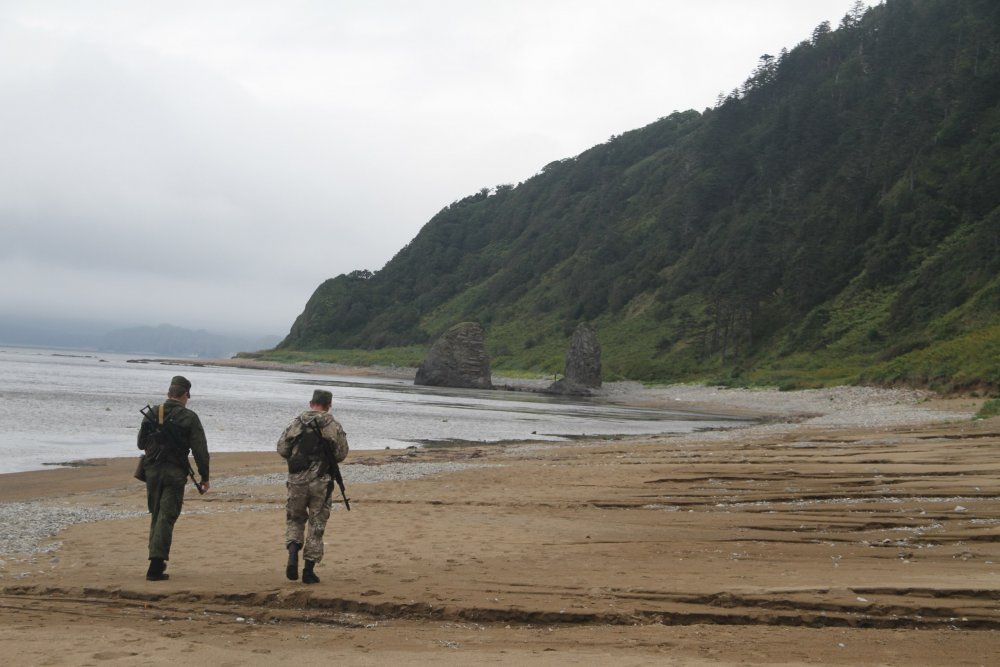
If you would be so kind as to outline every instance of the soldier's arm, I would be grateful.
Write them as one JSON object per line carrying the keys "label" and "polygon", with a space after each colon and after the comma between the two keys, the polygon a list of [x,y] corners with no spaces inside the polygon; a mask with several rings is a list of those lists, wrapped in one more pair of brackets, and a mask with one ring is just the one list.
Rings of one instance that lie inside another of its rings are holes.
{"label": "soldier's arm", "polygon": [[140,426],[137,436],[137,445],[138,449],[143,450],[145,449],[146,435],[149,425],[148,420],[144,418]]}
{"label": "soldier's arm", "polygon": [[296,419],[284,430],[277,443],[277,452],[282,458],[287,459],[291,454],[293,443],[300,429],[297,427],[300,422]]}
{"label": "soldier's arm", "polygon": [[199,474],[203,483],[207,483],[209,479],[209,467],[210,457],[207,445],[207,439],[199,417],[192,412],[193,418],[190,430],[190,447],[196,463]]}
{"label": "soldier's arm", "polygon": [[331,419],[330,423],[326,424],[322,429],[322,434],[325,439],[332,443],[332,449],[335,459],[338,463],[344,460],[349,452],[349,448],[346,434],[341,425],[335,419]]}

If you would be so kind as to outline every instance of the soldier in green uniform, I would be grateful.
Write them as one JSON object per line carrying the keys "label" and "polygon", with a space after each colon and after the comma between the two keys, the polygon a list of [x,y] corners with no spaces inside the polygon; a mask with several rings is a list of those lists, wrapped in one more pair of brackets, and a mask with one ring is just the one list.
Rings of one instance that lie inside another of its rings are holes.
{"label": "soldier in green uniform", "polygon": [[277,443],[277,453],[288,462],[289,471],[287,483],[286,522],[286,547],[289,553],[285,576],[290,580],[298,579],[298,556],[301,549],[304,559],[302,582],[308,584],[319,583],[313,567],[322,560],[324,551],[323,536],[331,508],[332,481],[330,460],[344,461],[349,451],[346,435],[342,427],[329,412],[332,401],[332,392],[316,389],[313,394],[309,410],[296,417],[283,432]]}
{"label": "soldier in green uniform", "polygon": [[186,407],[190,395],[191,383],[184,376],[174,376],[171,381],[167,394],[167,400],[161,405],[155,406],[143,421],[138,434],[138,447],[145,451],[144,465],[147,489],[147,504],[151,515],[148,550],[149,566],[145,579],[152,581],[166,580],[169,576],[164,572],[169,556],[174,525],[181,512],[189,469],[188,452],[193,454],[201,480],[202,493],[209,489],[209,455],[205,433],[198,415]]}

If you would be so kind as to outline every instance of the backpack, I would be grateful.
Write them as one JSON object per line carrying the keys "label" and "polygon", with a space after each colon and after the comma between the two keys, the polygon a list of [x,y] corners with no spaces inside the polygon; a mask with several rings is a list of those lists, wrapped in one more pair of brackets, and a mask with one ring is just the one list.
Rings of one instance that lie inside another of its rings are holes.
{"label": "backpack", "polygon": [[289,473],[297,473],[309,469],[313,462],[323,460],[322,450],[323,444],[314,422],[305,423],[299,418],[302,429],[293,441],[292,449],[287,461]]}
{"label": "backpack", "polygon": [[173,422],[174,413],[170,413],[165,417],[164,405],[160,404],[154,410],[147,410],[143,412],[146,419],[142,425],[144,432],[143,443],[147,461],[154,462],[161,460],[167,460],[182,466],[187,465],[188,448],[179,442],[176,427]]}

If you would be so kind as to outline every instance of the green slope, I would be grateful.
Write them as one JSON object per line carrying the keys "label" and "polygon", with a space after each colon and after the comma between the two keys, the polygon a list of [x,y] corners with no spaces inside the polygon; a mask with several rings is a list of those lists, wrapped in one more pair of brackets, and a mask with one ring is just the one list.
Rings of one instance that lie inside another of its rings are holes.
{"label": "green slope", "polygon": [[577,321],[591,321],[598,332],[608,379],[758,381],[797,386],[849,381],[927,383],[942,387],[1000,387],[997,348],[1000,320],[1000,3],[984,0],[891,0],[861,15],[848,15],[834,31],[820,25],[808,40],[774,57],[763,57],[746,82],[711,110],[676,113],[547,167],[526,182],[483,190],[443,209],[382,270],[337,276],[318,287],[278,352],[337,350],[420,350],[445,328],[464,319],[482,322],[495,369],[561,372],[564,352]]}

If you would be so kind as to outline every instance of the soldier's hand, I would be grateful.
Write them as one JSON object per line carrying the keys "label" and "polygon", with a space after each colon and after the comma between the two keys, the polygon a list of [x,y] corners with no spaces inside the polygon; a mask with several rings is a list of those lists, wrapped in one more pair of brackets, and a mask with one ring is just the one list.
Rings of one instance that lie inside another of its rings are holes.
{"label": "soldier's hand", "polygon": [[202,481],[201,484],[203,492],[207,492],[209,489],[210,485],[208,481]]}

